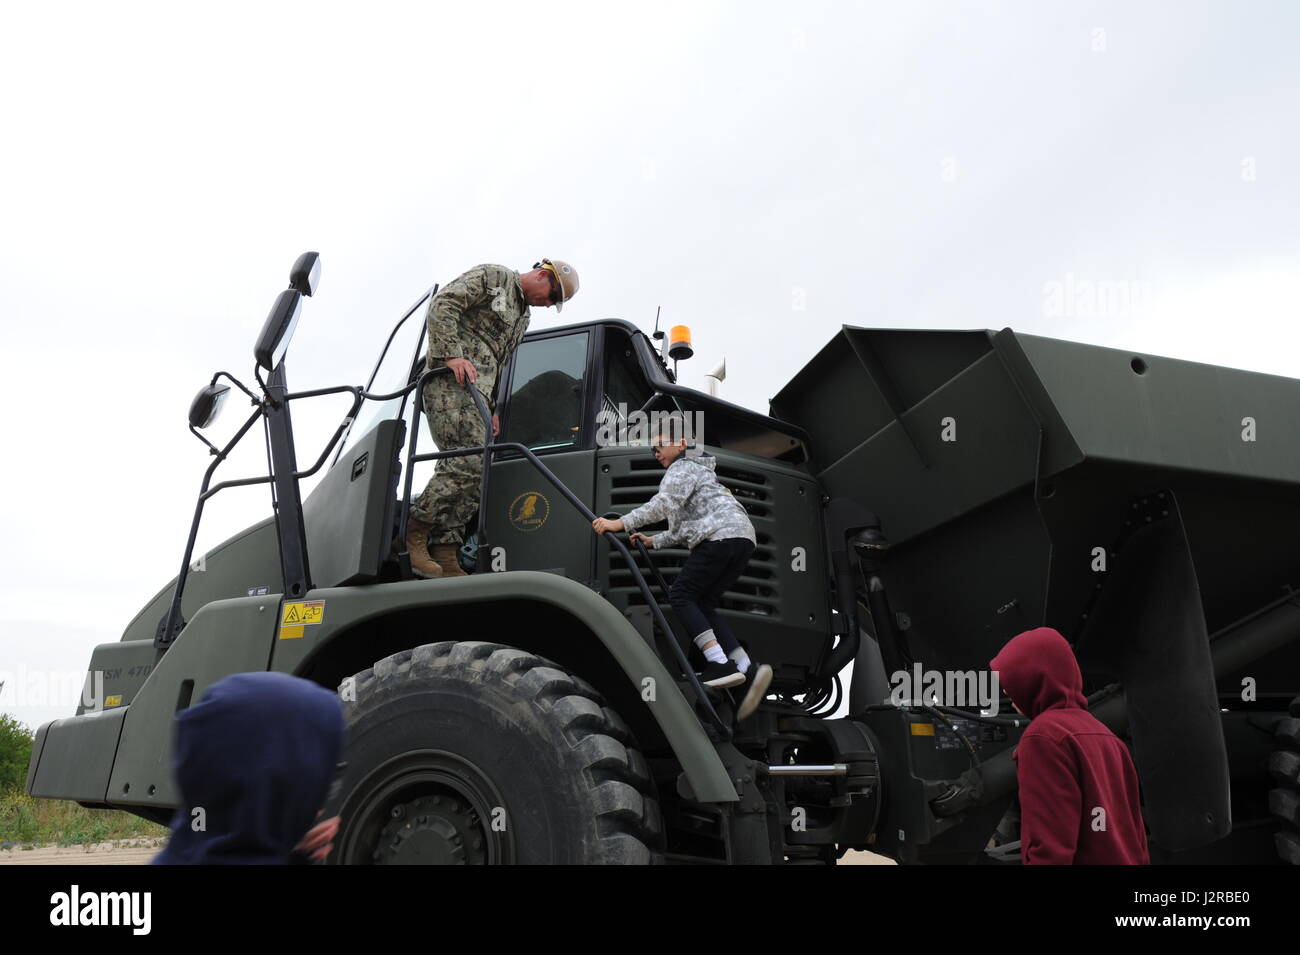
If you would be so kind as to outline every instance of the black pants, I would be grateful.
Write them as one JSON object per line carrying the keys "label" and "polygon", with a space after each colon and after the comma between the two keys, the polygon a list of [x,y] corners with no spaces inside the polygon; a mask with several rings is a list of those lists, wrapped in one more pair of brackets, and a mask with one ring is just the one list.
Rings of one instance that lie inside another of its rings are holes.
{"label": "black pants", "polygon": [[755,548],[754,543],[744,538],[731,538],[723,540],[703,542],[694,548],[669,590],[669,601],[687,628],[688,636],[693,639],[711,628],[725,654],[729,655],[740,646],[732,631],[716,613],[715,608],[723,595],[743,573]]}

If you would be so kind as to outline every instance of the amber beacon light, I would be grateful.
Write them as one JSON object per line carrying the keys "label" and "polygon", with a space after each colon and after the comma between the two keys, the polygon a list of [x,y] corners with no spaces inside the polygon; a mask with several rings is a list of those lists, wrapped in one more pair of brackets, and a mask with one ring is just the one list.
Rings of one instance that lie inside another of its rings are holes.
{"label": "amber beacon light", "polygon": [[669,357],[675,361],[686,360],[693,356],[689,327],[684,325],[671,326],[669,337]]}

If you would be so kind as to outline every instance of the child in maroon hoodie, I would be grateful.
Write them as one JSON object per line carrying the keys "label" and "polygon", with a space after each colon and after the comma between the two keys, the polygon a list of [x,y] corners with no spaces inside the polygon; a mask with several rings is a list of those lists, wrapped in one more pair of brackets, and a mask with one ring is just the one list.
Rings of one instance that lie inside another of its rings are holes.
{"label": "child in maroon hoodie", "polygon": [[1126,745],[1087,711],[1080,671],[1070,645],[1055,629],[1041,627],[1015,636],[989,664],[1017,710],[1032,719],[1012,756],[1016,760],[1021,812],[1021,851],[1024,864],[1149,864],[1146,836],[1139,806],[1137,775]]}

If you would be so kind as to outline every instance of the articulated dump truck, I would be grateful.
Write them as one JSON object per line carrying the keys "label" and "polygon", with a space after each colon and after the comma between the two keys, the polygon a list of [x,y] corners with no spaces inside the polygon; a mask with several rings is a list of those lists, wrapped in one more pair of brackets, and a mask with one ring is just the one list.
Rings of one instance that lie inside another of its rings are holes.
{"label": "articulated dump truck", "polygon": [[[505,370],[494,440],[482,396],[483,447],[434,451],[417,395],[435,373],[424,366],[425,295],[396,323],[366,385],[290,392],[286,352],[303,298],[314,290],[319,258],[300,258],[256,345],[253,386],[220,372],[193,402],[189,424],[199,438],[224,393],[243,392],[253,410],[229,443],[212,451],[179,572],[88,665],[94,703],[38,729],[27,792],[166,821],[182,803],[171,773],[173,718],[220,678],[239,671],[280,670],[337,690],[349,724],[344,767],[327,810],[343,820],[331,863],[832,863],[851,850],[869,850],[904,863],[1019,863],[1014,747],[1028,723],[1004,696],[979,703],[951,696],[952,686],[987,686],[989,660],[1020,631],[1055,627],[1075,650],[1092,713],[1128,744],[1138,774],[1153,863],[1300,863],[1300,521],[1300,381],[1003,331],[911,331],[843,327],[758,413],[678,384],[674,368],[690,347],[615,318],[530,332]],[[646,417],[673,410],[700,422],[720,480],[746,507],[758,535],[755,556],[719,608],[754,660],[772,664],[775,679],[757,712],[739,721],[732,691],[702,687],[665,591],[688,554],[592,533],[594,516],[622,514],[651,498],[663,473],[645,443],[626,439]],[[485,456],[482,505],[459,554],[466,578],[414,578],[403,542],[416,467],[457,453]],[[193,552],[205,500],[233,486],[273,485],[274,513],[202,555]],[[329,393],[352,397],[351,411],[312,465],[298,466],[290,409]],[[219,479],[215,471],[252,426],[266,430],[270,474]],[[182,529],[156,528],[159,545],[179,546]]]}

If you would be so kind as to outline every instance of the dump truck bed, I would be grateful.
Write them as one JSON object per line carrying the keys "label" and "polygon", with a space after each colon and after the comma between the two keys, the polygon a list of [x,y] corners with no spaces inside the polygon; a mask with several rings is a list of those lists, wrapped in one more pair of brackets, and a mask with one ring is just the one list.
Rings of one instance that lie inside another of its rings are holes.
{"label": "dump truck bed", "polygon": [[[1120,683],[1154,843],[1176,850],[1206,846],[1231,828],[1230,767],[1221,713],[1244,706],[1281,711],[1300,691],[1300,632],[1276,615],[1300,583],[1296,504],[1300,497],[1300,436],[1291,422],[1300,404],[1300,380],[1001,331],[898,331],[846,327],[772,399],[771,414],[799,424],[809,435],[810,464],[826,495],[874,513],[891,544],[884,570],[893,618],[870,623],[897,658],[940,671],[982,670],[1011,636],[1037,626],[1055,627],[1073,644],[1089,691]],[[879,701],[856,679],[849,712]]]}

